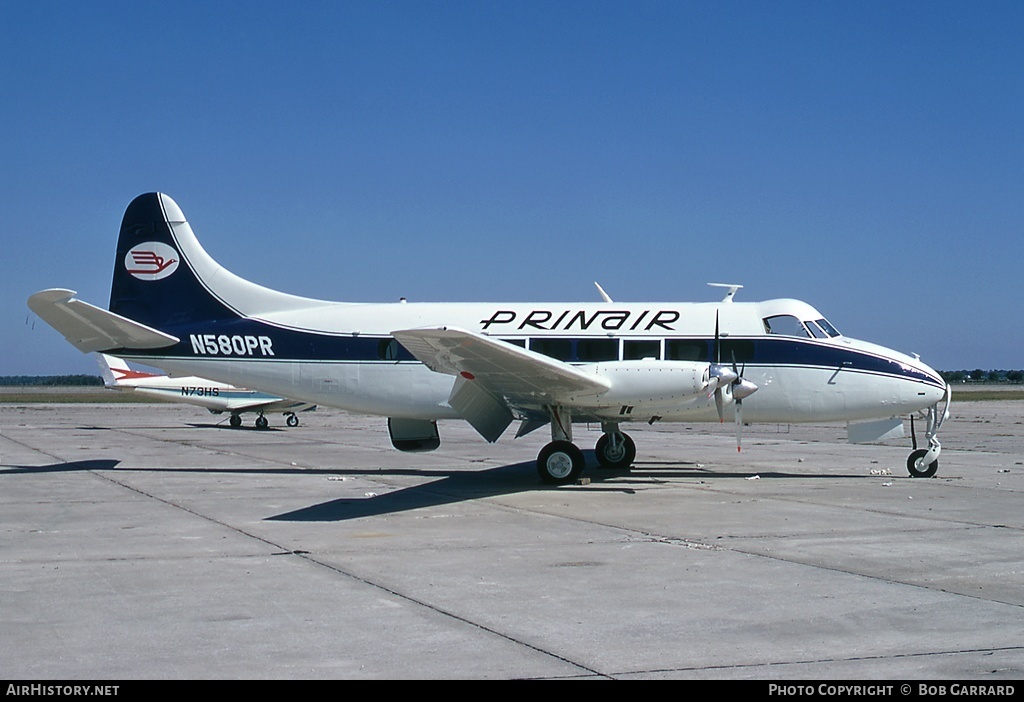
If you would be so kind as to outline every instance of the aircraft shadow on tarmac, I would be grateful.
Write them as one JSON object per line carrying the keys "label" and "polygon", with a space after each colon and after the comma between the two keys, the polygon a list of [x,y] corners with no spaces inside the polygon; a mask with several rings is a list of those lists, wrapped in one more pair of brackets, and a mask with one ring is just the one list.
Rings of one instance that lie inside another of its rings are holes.
{"label": "aircraft shadow on tarmac", "polygon": [[[588,472],[589,483],[566,486],[553,486],[542,484],[531,479],[535,472],[535,463],[531,461],[484,470],[450,473],[437,481],[359,498],[340,498],[267,518],[271,521],[332,522],[398,513],[423,508],[465,502],[475,499],[543,490],[570,490],[578,492],[590,489],[603,492],[616,491],[632,495],[638,488],[649,487],[661,480],[704,477],[746,479],[756,476],[760,479],[861,478],[860,475],[834,475],[794,474],[778,472],[716,472],[697,467],[695,462],[652,463],[636,464],[628,470],[593,469]],[[335,471],[334,474],[366,475],[413,474],[419,471]]]}
{"label": "aircraft shadow on tarmac", "polygon": [[285,427],[270,425],[263,428],[259,428],[250,423],[244,423],[237,427],[232,427],[228,424],[228,420],[225,419],[214,423],[187,422],[187,426],[198,429],[222,430],[234,432],[239,432],[250,431],[262,433],[282,432],[287,431]]}
{"label": "aircraft shadow on tarmac", "polygon": [[[630,494],[665,480],[707,478],[740,480],[756,476],[760,479],[772,480],[825,478],[830,479],[864,478],[864,475],[838,474],[790,473],[774,471],[722,472],[708,469],[695,462],[641,462],[626,470],[612,470],[593,467],[588,473],[589,484],[554,486],[539,483],[533,460],[481,470],[458,470],[403,468],[394,469],[262,468],[203,468],[154,467],[128,470],[148,473],[163,472],[192,473],[199,475],[210,473],[304,475],[325,475],[331,477],[366,477],[411,476],[437,479],[423,484],[355,498],[339,498],[266,518],[270,521],[333,522],[404,512],[417,509],[466,502],[476,499],[528,492],[557,490],[619,492]],[[116,459],[88,459],[37,466],[12,466],[0,468],[0,479],[4,474],[69,473],[81,471],[110,471],[119,469],[120,461]],[[593,466],[596,462],[590,454],[588,464]]]}
{"label": "aircraft shadow on tarmac", "polygon": [[39,466],[14,466],[6,467],[0,466],[0,476],[11,474],[56,473],[70,473],[82,471],[106,471],[115,469],[121,461],[115,459],[88,459],[77,461],[63,462]]}

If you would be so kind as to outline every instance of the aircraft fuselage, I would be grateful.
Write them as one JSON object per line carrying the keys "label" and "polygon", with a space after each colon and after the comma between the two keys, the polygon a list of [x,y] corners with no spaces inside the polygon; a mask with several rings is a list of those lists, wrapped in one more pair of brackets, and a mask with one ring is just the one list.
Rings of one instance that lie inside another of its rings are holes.
{"label": "aircraft fuselage", "polygon": [[[390,334],[390,330],[437,326],[458,326],[527,348],[595,372],[660,373],[674,361],[735,363],[759,389],[743,406],[747,422],[854,421],[921,410],[940,401],[946,388],[939,374],[917,359],[895,351],[839,335],[808,337],[807,326],[823,318],[813,307],[795,300],[776,300],[759,303],[577,303],[411,303],[319,305],[309,310],[290,310],[287,326],[271,318],[205,323],[163,328],[183,340],[177,346],[131,357],[172,371],[207,377],[242,386],[258,383],[267,392],[346,410],[392,417],[439,419],[458,417],[447,403],[455,378],[432,372],[403,349]],[[714,403],[707,395],[610,405],[593,413],[595,419],[704,421],[717,419]],[[790,316],[791,328],[804,334],[766,333],[765,320]],[[718,347],[714,337],[717,314],[720,333]]]}

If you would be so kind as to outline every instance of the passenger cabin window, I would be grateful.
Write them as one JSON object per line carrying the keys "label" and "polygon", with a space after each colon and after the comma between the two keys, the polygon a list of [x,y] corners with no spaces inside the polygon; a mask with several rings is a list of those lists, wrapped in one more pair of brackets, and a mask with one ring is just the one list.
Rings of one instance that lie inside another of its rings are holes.
{"label": "passenger cabin window", "polygon": [[636,360],[651,359],[660,360],[661,352],[661,342],[658,340],[623,340],[623,360]]}
{"label": "passenger cabin window", "polygon": [[385,338],[378,341],[377,352],[378,358],[381,360],[393,361],[399,359],[399,344],[395,338]]}
{"label": "passenger cabin window", "polygon": [[606,361],[617,361],[619,358],[619,339],[597,338],[577,339],[576,346],[576,359],[579,361],[589,362]]}
{"label": "passenger cabin window", "polygon": [[570,339],[561,339],[535,338],[530,340],[530,350],[534,351],[561,361],[568,361],[572,360],[572,343]]}
{"label": "passenger cabin window", "polygon": [[584,362],[615,361],[619,360],[619,339],[599,338],[530,338],[529,349],[561,361],[572,362]]}
{"label": "passenger cabin window", "polygon": [[678,339],[670,339],[666,341],[666,349],[665,356],[666,360],[695,361],[705,362],[709,360],[708,343],[702,340]]}
{"label": "passenger cabin window", "polygon": [[753,341],[741,339],[724,339],[721,343],[721,363],[742,363],[753,362],[755,359],[755,345]]}

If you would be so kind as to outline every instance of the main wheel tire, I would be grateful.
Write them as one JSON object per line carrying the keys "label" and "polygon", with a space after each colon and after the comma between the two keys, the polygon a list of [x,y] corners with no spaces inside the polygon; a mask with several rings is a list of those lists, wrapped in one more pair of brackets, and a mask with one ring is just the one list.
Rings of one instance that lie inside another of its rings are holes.
{"label": "main wheel tire", "polygon": [[605,469],[624,469],[631,466],[636,456],[636,445],[629,435],[621,432],[617,432],[618,440],[614,446],[610,434],[603,434],[596,443],[595,452],[599,464]]}
{"label": "main wheel tire", "polygon": [[299,425],[299,418],[294,414],[289,414],[286,421],[288,427],[295,427]]}
{"label": "main wheel tire", "polygon": [[925,449],[919,449],[912,452],[907,460],[907,468],[910,475],[916,478],[925,478],[934,476],[938,468],[938,459],[933,460],[930,464],[919,469],[916,463],[929,452]]}
{"label": "main wheel tire", "polygon": [[268,429],[269,423],[265,416],[261,415],[255,420],[255,426],[259,429]]}
{"label": "main wheel tire", "polygon": [[233,428],[238,428],[242,425],[242,420],[240,416],[236,414],[232,414],[229,420],[229,425]]}
{"label": "main wheel tire", "polygon": [[541,451],[537,460],[537,471],[542,481],[549,484],[565,484],[575,482],[585,468],[585,461],[582,451],[569,441],[555,441],[546,445]]}

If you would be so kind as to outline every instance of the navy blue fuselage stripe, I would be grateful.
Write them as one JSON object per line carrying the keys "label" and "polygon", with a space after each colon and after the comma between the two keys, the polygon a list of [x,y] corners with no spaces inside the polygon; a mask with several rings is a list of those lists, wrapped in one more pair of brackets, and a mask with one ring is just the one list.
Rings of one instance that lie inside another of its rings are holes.
{"label": "navy blue fuselage stripe", "polygon": [[[200,359],[205,358],[252,358],[265,360],[321,362],[416,361],[407,350],[388,336],[328,334],[279,328],[250,319],[236,318],[229,321],[190,324],[185,327],[164,326],[162,330],[181,339],[177,345],[143,353],[126,349],[116,352],[127,356],[138,355]],[[731,337],[728,344],[722,344],[721,363],[731,365],[733,349],[742,349],[735,359],[737,364],[753,367],[806,367],[837,370],[851,370],[918,380],[938,387],[942,381],[897,360],[824,342],[794,338],[753,337],[743,339]],[[685,360],[711,363],[715,339],[686,337],[685,344],[703,346],[703,352]],[[537,336],[546,339],[569,337]]]}

